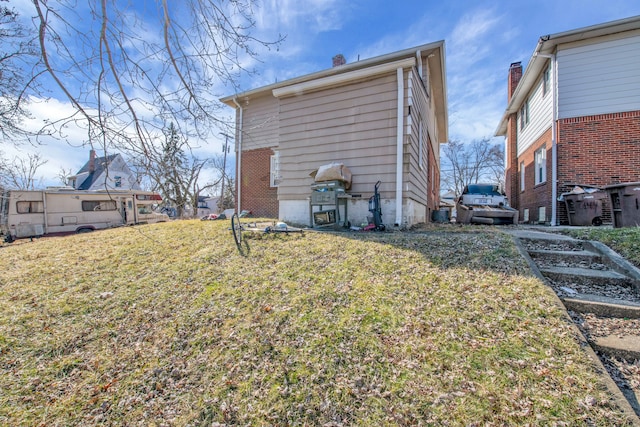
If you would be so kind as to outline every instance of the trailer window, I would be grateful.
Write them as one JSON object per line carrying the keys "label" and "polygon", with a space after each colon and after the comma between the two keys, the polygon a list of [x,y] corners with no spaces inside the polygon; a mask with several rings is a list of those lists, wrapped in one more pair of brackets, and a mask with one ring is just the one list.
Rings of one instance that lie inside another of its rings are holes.
{"label": "trailer window", "polygon": [[17,212],[21,214],[32,213],[44,213],[44,205],[42,201],[18,201],[16,206]]}
{"label": "trailer window", "polygon": [[82,201],[82,211],[112,211],[117,209],[115,201],[111,200],[104,201]]}
{"label": "trailer window", "polygon": [[141,214],[149,214],[153,213],[152,209],[148,206],[144,205],[140,205],[142,206],[138,206],[138,213]]}

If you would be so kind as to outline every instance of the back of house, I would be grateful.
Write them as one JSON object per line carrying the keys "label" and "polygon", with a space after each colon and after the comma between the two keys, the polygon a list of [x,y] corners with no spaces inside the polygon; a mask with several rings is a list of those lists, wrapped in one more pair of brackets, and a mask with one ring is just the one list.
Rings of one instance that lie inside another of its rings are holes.
{"label": "back of house", "polygon": [[34,237],[43,235],[85,232],[119,226],[168,221],[167,215],[154,212],[154,207],[162,200],[161,196],[154,192],[124,190],[120,191],[84,191],[67,188],[59,188],[39,191],[16,190],[7,192],[3,195],[0,213],[0,221],[5,239],[9,241],[18,238]]}
{"label": "back of house", "polygon": [[[438,208],[440,144],[448,142],[448,123],[444,40],[349,63],[340,54],[333,58],[333,67],[225,97],[220,100],[236,111],[236,154],[237,212],[248,210],[255,216],[276,218],[294,224],[318,225],[314,220],[316,214],[334,214],[338,226],[366,224],[371,213],[368,202],[379,182],[380,206],[384,220],[390,226],[409,226],[429,220],[432,211]],[[315,194],[329,188],[319,188],[314,174],[319,168],[340,165],[349,169],[352,178],[338,194]]]}

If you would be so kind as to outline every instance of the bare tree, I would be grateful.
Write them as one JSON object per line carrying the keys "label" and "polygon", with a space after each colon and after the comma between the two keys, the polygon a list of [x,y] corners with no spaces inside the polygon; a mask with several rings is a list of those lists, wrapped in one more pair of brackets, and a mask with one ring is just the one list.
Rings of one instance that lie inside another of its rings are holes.
{"label": "bare tree", "polygon": [[480,139],[465,144],[459,141],[451,141],[442,146],[442,153],[441,180],[443,187],[454,192],[459,195],[467,184],[479,182],[483,180],[503,184],[504,178],[504,154],[501,144],[491,144],[488,139]]}
{"label": "bare tree", "polygon": [[147,153],[136,158],[134,162],[138,170],[143,170],[150,179],[153,190],[161,193],[164,199],[172,204],[177,210],[179,218],[189,206],[195,215],[197,211],[198,199],[201,193],[217,185],[218,183],[203,184],[199,182],[202,171],[210,165],[211,159],[200,159],[193,155],[189,146],[188,139],[180,135],[173,123],[165,130],[165,139],[159,144],[149,145]]}
{"label": "bare tree", "polygon": [[91,2],[78,2],[74,0],[32,0],[39,61],[33,66],[31,78],[24,91],[33,90],[40,97],[46,96],[34,85],[46,79],[56,96],[63,96],[74,108],[72,116],[43,124],[42,133],[60,135],[69,124],[86,126],[87,140],[92,146],[98,144],[103,151],[125,151],[133,155],[145,155],[154,150],[153,143],[162,133],[165,123],[173,122],[184,135],[204,140],[228,124],[218,116],[221,108],[213,89],[235,90],[241,72],[252,72],[243,65],[254,63],[258,48],[276,48],[283,38],[277,35],[272,42],[260,40],[251,35],[254,28],[255,0],[185,0],[178,2],[159,0],[148,2],[118,2],[103,0]]}
{"label": "bare tree", "polygon": [[222,198],[218,201],[218,206],[220,213],[226,209],[231,209],[235,207],[235,197],[236,193],[235,188],[235,179],[227,174],[226,173],[224,177],[225,185],[222,191]]}
{"label": "bare tree", "polygon": [[68,181],[70,176],[74,175],[72,168],[66,169],[62,167],[61,167],[58,172],[57,177],[61,185],[64,186],[68,185]]}
{"label": "bare tree", "polygon": [[26,158],[17,156],[10,160],[0,156],[0,187],[9,188],[20,190],[34,190],[39,186],[41,180],[36,177],[38,168],[48,162],[39,154],[28,154]]}
{"label": "bare tree", "polygon": [[[35,57],[34,46],[25,27],[19,21],[19,16],[16,11],[1,3],[8,3],[8,0],[0,0],[0,77],[2,84],[0,84],[0,135],[6,140],[10,140],[14,137],[22,135],[23,131],[20,127],[22,119],[28,115],[25,106],[24,92],[25,80],[23,68],[27,62]],[[26,84],[34,84],[32,81]]]}

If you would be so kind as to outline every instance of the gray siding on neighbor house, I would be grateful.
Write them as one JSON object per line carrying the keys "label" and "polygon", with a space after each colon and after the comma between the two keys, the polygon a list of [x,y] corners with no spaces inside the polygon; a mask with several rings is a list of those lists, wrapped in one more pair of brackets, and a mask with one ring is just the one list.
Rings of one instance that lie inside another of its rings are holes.
{"label": "gray siding on neighbor house", "polygon": [[397,84],[395,73],[347,85],[280,99],[280,142],[279,146],[281,183],[278,189],[278,200],[298,200],[308,197],[313,179],[308,175],[320,166],[335,162],[344,163],[353,174],[351,193],[362,193],[364,197],[373,191],[373,184],[378,180],[383,181],[380,190],[385,192],[385,198],[395,196]]}
{"label": "gray siding on neighbor house", "polygon": [[606,37],[595,43],[571,45],[567,48],[561,47],[557,54],[559,67],[559,118],[566,118],[629,111],[640,110],[640,34],[636,30],[633,35],[622,38],[618,35]]}
{"label": "gray siding on neighbor house", "polygon": [[237,126],[243,131],[242,142],[242,147],[243,151],[265,148],[278,147],[279,137],[278,100],[268,93],[260,97],[251,98],[248,104],[242,104],[242,100],[239,101],[243,107],[243,122],[242,126]]}

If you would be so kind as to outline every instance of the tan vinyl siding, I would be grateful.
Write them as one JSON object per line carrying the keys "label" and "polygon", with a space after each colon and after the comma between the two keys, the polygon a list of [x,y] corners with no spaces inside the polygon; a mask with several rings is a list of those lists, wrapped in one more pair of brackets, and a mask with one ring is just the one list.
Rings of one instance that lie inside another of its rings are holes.
{"label": "tan vinyl siding", "polygon": [[[411,105],[411,126],[405,140],[404,150],[405,152],[405,160],[403,181],[410,184],[405,187],[404,196],[417,201],[427,206],[428,184],[428,171],[432,166],[429,161],[428,132],[429,102],[424,88],[417,73],[417,70],[413,69],[409,78],[411,83],[407,84],[406,95],[407,103]],[[420,162],[420,145],[422,145],[423,153],[422,152],[423,164],[421,169]],[[420,137],[420,123],[422,120],[422,141],[419,141]],[[407,144],[407,139],[411,142]]]}
{"label": "tan vinyl siding", "polygon": [[351,192],[366,195],[372,192],[372,185],[379,179],[383,183],[380,190],[385,192],[385,197],[394,197],[395,179],[395,157],[397,84],[394,73],[369,80],[280,100],[280,151],[282,183],[278,189],[279,200],[292,200],[308,197],[309,186],[313,181],[309,174],[322,165],[334,162],[342,162],[351,170],[353,177]]}
{"label": "tan vinyl siding", "polygon": [[242,142],[244,151],[267,148],[273,148],[278,146],[279,121],[278,118],[278,100],[269,95],[256,98],[252,98],[248,104],[243,106],[243,135]]}

